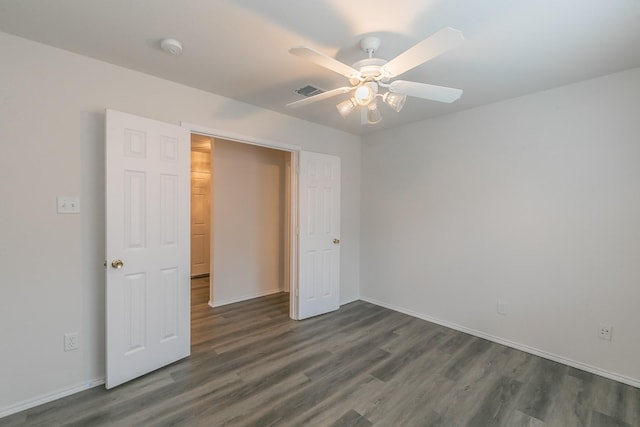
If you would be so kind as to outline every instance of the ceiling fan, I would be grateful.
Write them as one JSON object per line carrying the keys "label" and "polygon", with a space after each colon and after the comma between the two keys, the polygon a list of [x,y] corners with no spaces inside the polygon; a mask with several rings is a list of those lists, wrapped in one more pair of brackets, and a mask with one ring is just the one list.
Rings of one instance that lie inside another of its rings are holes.
{"label": "ceiling fan", "polygon": [[459,89],[401,80],[392,79],[460,45],[464,40],[462,33],[458,30],[446,26],[389,61],[372,57],[382,43],[379,38],[370,36],[361,40],[360,47],[369,57],[356,62],[351,67],[325,54],[307,46],[291,47],[290,53],[344,76],[349,80],[350,85],[334,89],[287,104],[287,108],[296,108],[342,94],[353,92],[352,97],[335,105],[344,119],[357,107],[361,107],[361,124],[372,124],[380,122],[382,118],[377,106],[378,98],[398,112],[403,108],[407,96],[411,96],[441,102],[450,103],[460,98],[463,91]]}

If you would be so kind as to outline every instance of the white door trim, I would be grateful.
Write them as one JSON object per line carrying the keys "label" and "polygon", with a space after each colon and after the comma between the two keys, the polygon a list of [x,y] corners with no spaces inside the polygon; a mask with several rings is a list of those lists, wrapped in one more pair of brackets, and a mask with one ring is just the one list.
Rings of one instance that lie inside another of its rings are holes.
{"label": "white door trim", "polygon": [[205,127],[191,123],[181,122],[181,126],[193,133],[226,140],[290,152],[291,156],[290,205],[290,227],[289,232],[290,242],[290,259],[289,266],[290,288],[290,319],[299,320],[298,311],[298,293],[299,295],[298,283],[298,205],[299,154],[302,148],[298,146],[258,137],[246,135]]}
{"label": "white door trim", "polygon": [[298,152],[302,150],[301,146],[292,145],[277,141],[262,138],[209,128],[189,123],[181,122],[182,127],[190,130],[190,132],[232,141],[282,150],[292,152]]}

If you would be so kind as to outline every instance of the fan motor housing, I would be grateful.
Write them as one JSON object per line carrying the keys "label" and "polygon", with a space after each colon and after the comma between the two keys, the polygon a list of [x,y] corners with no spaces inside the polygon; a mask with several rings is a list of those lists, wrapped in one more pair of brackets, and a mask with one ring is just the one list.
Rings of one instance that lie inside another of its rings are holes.
{"label": "fan motor housing", "polygon": [[376,58],[367,58],[356,62],[352,65],[355,69],[359,70],[361,75],[366,79],[372,79],[380,75],[380,68],[388,62],[384,59]]}

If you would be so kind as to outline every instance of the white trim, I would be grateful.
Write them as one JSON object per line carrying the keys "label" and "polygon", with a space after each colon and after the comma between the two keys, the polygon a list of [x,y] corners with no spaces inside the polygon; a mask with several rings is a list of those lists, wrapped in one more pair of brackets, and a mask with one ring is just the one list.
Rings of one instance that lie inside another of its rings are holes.
{"label": "white trim", "polygon": [[271,148],[279,149],[292,152],[298,152],[302,150],[301,147],[267,139],[214,129],[188,123],[181,122],[181,126],[187,129],[192,133],[194,133],[243,143]]}
{"label": "white trim", "polygon": [[289,268],[289,292],[294,296],[290,300],[289,315],[291,319],[298,320],[298,301],[299,279],[298,274],[299,252],[299,221],[298,217],[299,201],[299,159],[300,151],[293,151],[290,156],[291,164],[289,180],[290,184],[290,198],[289,202],[290,218],[289,225],[290,229],[289,234],[289,244],[290,248],[289,253],[290,257]]}
{"label": "white trim", "polygon": [[247,295],[241,297],[233,298],[225,300],[213,302],[210,300],[208,303],[209,306],[213,308],[234,303],[240,302],[273,294],[281,292],[285,292],[281,289],[272,289],[274,290],[269,290],[261,292],[255,294]]}
{"label": "white trim", "polygon": [[356,297],[351,297],[345,300],[341,300],[340,302],[340,306],[343,306],[353,302],[357,301],[361,299],[359,296],[354,296]]}
{"label": "white trim", "polygon": [[427,321],[478,337],[522,351],[594,374],[638,388],[640,388],[640,380],[606,370],[552,353],[492,335],[433,317],[407,309],[382,302],[371,298],[361,297],[361,300]]}
{"label": "white trim", "polygon": [[51,393],[45,394],[35,398],[26,400],[8,407],[0,409],[0,419],[7,416],[35,407],[40,405],[45,404],[76,393],[87,390],[105,383],[105,378],[99,378],[87,382],[78,384],[69,388],[62,389]]}

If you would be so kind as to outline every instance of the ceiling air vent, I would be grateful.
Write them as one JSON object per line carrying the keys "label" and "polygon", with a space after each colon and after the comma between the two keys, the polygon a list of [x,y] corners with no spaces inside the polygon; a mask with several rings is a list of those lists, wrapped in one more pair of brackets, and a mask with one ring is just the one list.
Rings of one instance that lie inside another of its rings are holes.
{"label": "ceiling air vent", "polygon": [[325,91],[314,86],[310,84],[307,84],[307,85],[301,88],[300,88],[293,91],[305,97],[308,97],[320,94],[325,92]]}

